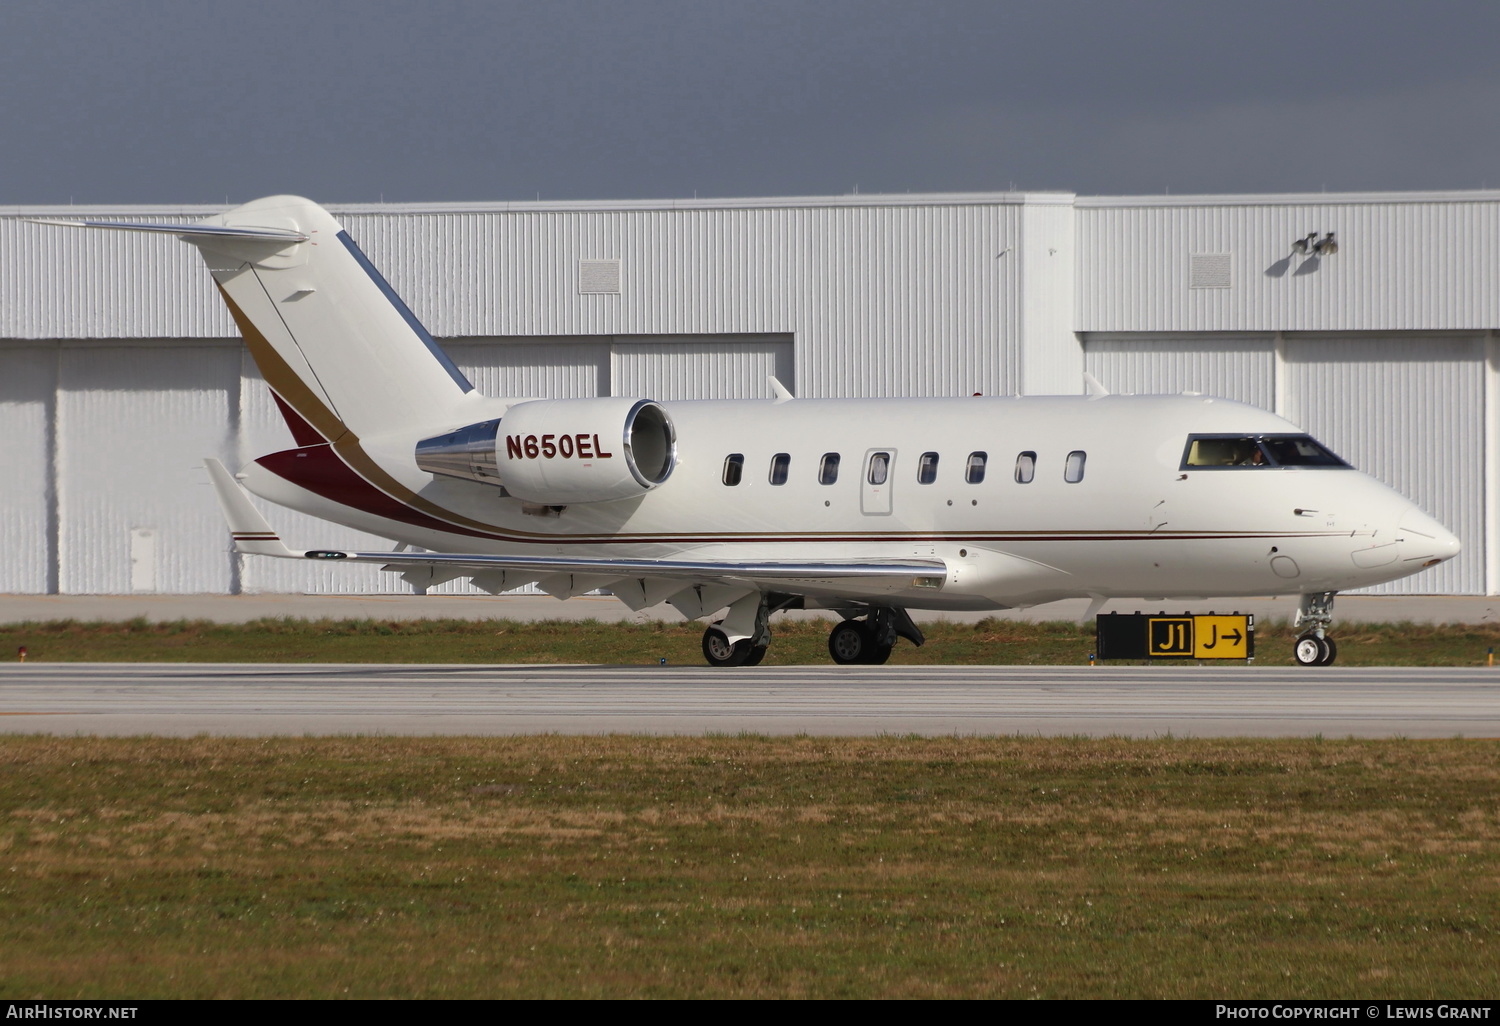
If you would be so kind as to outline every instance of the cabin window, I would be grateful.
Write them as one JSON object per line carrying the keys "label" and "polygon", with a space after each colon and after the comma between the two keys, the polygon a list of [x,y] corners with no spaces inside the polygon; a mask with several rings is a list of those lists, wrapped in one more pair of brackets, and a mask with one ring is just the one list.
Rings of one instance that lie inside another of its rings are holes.
{"label": "cabin window", "polygon": [[736,453],[728,455],[724,462],[722,474],[722,481],[725,486],[736,486],[741,482],[743,471],[744,458],[743,454]]}
{"label": "cabin window", "polygon": [[1086,457],[1086,451],[1073,451],[1068,454],[1065,469],[1065,481],[1069,483],[1078,483],[1083,481]]}
{"label": "cabin window", "polygon": [[921,455],[918,467],[918,483],[925,485],[931,484],[935,481],[939,460],[939,454],[935,452],[926,452]]}
{"label": "cabin window", "polygon": [[1025,451],[1018,454],[1015,466],[1015,482],[1023,484],[1027,484],[1033,482],[1035,474],[1036,456],[1035,451]]}
{"label": "cabin window", "polygon": [[777,486],[785,484],[788,477],[790,458],[788,453],[778,453],[772,457],[769,474],[769,484]]}
{"label": "cabin window", "polygon": [[820,485],[832,485],[837,481],[840,458],[839,453],[825,453],[821,459],[818,478]]}
{"label": "cabin window", "polygon": [[968,483],[973,484],[981,483],[984,479],[987,459],[987,452],[970,452],[966,465],[965,478]]}
{"label": "cabin window", "polygon": [[1223,435],[1194,435],[1189,437],[1181,469],[1248,469],[1282,467],[1305,467],[1350,468],[1349,464],[1308,435],[1273,435],[1251,436]]}
{"label": "cabin window", "polygon": [[877,452],[870,455],[867,478],[870,485],[881,485],[885,484],[889,473],[890,453],[886,452]]}

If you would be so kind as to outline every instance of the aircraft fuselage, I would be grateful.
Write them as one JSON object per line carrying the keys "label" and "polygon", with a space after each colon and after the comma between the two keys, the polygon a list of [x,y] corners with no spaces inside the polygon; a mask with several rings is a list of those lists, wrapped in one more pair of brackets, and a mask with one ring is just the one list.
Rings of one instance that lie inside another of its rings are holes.
{"label": "aircraft fuselage", "polygon": [[[1300,435],[1284,419],[1243,404],[1196,395],[946,399],[734,400],[662,403],[676,427],[677,461],[667,481],[637,497],[539,510],[487,484],[433,476],[415,465],[412,432],[263,458],[245,478],[251,490],[281,505],[434,551],[616,558],[778,559],[933,558],[948,565],[941,587],[912,588],[898,597],[906,608],[998,609],[1074,596],[1176,598],[1339,591],[1381,583],[1455,554],[1457,540],[1402,496],[1353,468],[1317,466],[1184,466],[1190,435]],[[587,439],[587,458],[617,458],[618,441]],[[506,444],[504,411],[516,401],[485,400],[501,418],[500,445]],[[567,457],[553,438],[551,459],[583,459],[581,443]],[[836,476],[826,471],[829,453],[839,457]]]}

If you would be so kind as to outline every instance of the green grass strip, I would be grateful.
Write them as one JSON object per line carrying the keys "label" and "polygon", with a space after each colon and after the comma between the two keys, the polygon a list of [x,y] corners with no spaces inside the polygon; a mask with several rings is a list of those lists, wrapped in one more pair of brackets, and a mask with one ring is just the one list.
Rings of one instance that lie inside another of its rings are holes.
{"label": "green grass strip", "polygon": [[542,737],[496,738],[115,739],[0,737],[0,988],[10,999],[116,997],[1274,997],[1489,998],[1500,992],[1500,742],[1470,741]]}
{"label": "green grass strip", "polygon": [[[701,623],[468,620],[302,620],[286,618],[225,625],[204,621],[150,622],[143,619],[114,623],[58,621],[0,625],[0,657],[15,658],[23,646],[29,660],[55,662],[96,661],[224,662],[564,663],[641,664],[701,664]],[[1031,623],[988,618],[972,624],[940,622],[922,626],[929,642],[920,649],[901,641],[892,654],[892,664],[947,664],[1082,665],[1094,649],[1093,627],[1068,621]],[[1399,624],[1351,624],[1335,630],[1339,665],[1454,666],[1485,665],[1489,652],[1500,646],[1500,625],[1429,625]],[[826,664],[828,620],[775,620],[767,665]],[[1261,624],[1257,634],[1257,663],[1274,665],[1291,664],[1294,634],[1285,623]]]}

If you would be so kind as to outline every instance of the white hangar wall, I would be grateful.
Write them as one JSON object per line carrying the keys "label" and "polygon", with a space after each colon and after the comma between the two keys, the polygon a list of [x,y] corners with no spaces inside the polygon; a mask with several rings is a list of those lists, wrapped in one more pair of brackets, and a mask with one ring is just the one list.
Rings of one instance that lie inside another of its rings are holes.
{"label": "white hangar wall", "polygon": [[[1341,196],[1077,198],[1061,193],[678,202],[331,207],[480,390],[515,395],[767,396],[770,373],[806,396],[1075,392],[1085,367],[1116,392],[1203,391],[1274,409],[1308,428],[1349,459],[1414,498],[1460,534],[1466,548],[1460,559],[1383,591],[1500,593],[1497,485],[1500,193]],[[221,208],[0,210],[0,436],[7,479],[27,485],[0,490],[0,538],[13,556],[0,565],[0,590],[12,592],[390,591],[406,586],[375,570],[232,557],[198,457],[213,453],[237,464],[292,442],[192,247],[157,237],[48,228],[22,223],[20,215],[196,220]],[[277,523],[288,536],[331,546],[380,547],[382,541],[279,510]],[[1340,251],[1318,260],[1293,255],[1292,239],[1335,231]]]}
{"label": "white hangar wall", "polygon": [[[1500,194],[1488,193],[1082,198],[1076,200],[1080,284],[1073,311],[1088,370],[1118,391],[1199,391],[1253,403],[1296,421],[1360,468],[1407,494],[1455,531],[1465,546],[1459,558],[1416,577],[1371,590],[1379,592],[1495,593],[1500,590],[1500,534],[1494,493],[1500,479],[1495,328],[1500,325]],[[1336,235],[1338,252],[1321,258],[1293,253],[1292,242],[1313,233]]]}

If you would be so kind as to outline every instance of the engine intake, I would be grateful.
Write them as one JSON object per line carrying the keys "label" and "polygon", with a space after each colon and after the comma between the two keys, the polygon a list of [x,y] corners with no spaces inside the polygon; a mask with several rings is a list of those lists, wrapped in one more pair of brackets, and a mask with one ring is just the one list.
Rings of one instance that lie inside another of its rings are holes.
{"label": "engine intake", "polygon": [[497,485],[526,502],[551,505],[608,501],[640,495],[667,480],[676,464],[675,428],[665,409],[653,401],[628,398],[536,400],[512,405],[501,419],[477,423],[416,443],[417,466],[430,473]]}

